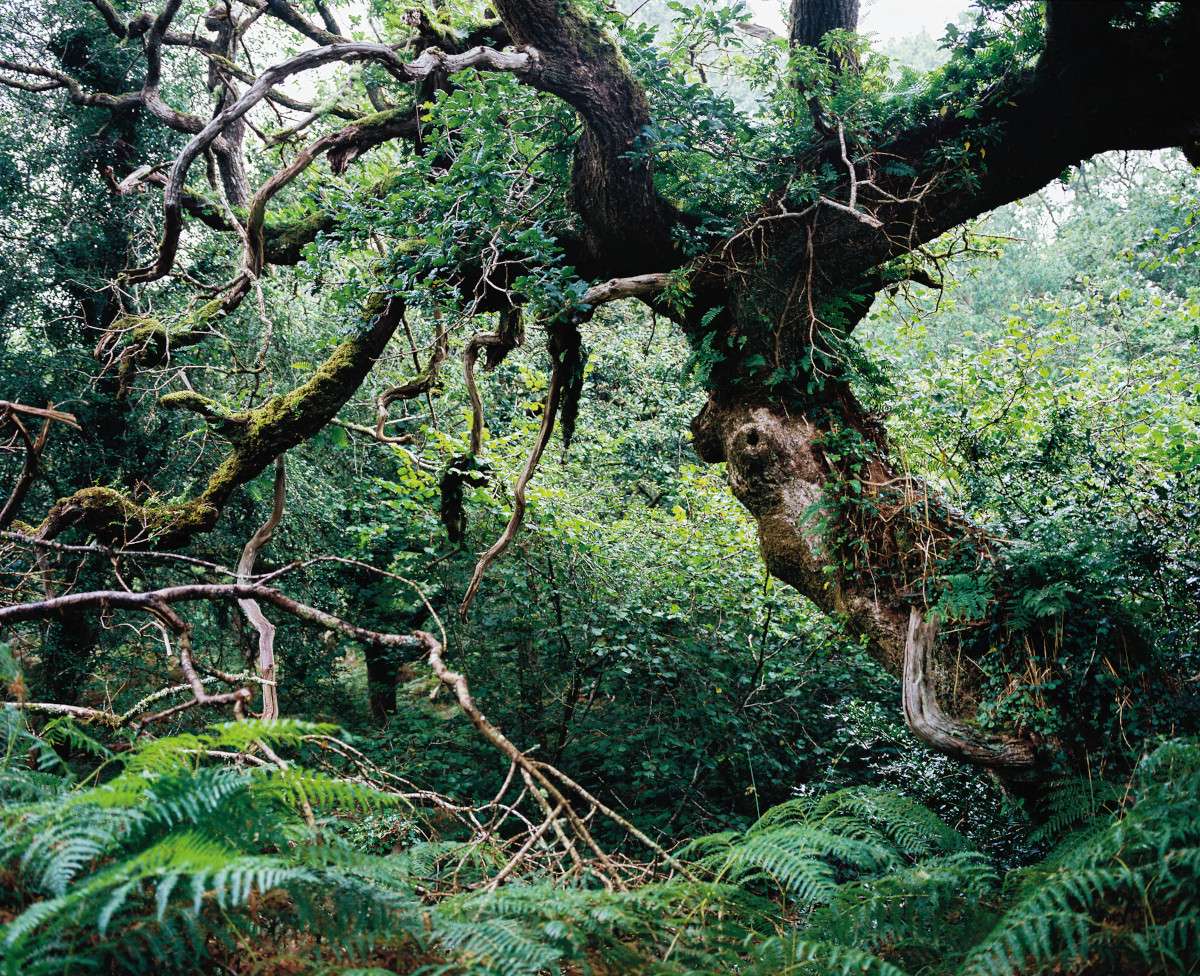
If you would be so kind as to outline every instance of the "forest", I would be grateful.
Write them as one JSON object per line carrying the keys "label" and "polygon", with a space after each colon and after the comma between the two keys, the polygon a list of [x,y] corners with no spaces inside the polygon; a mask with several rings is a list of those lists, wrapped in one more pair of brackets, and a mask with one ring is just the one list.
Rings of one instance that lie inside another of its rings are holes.
{"label": "forest", "polygon": [[0,976],[146,973],[242,976],[1128,976],[1200,973],[1200,2],[963,0],[956,19],[929,31],[916,1],[901,32],[873,30],[871,0],[512,0],[0,0]]}

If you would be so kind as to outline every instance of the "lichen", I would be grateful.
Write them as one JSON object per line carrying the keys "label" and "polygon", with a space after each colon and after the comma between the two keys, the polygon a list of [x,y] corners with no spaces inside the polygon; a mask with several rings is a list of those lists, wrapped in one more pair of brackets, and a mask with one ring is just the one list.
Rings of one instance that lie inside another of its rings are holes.
{"label": "lichen", "polygon": [[[213,529],[224,504],[238,487],[258,476],[276,457],[312,436],[329,422],[364,379],[399,324],[402,304],[383,293],[372,293],[363,306],[363,330],[342,342],[305,383],[252,411],[235,413],[195,391],[180,391],[165,395],[159,402],[168,409],[192,409],[227,426],[233,433],[230,450],[199,496],[182,502],[138,504],[113,488],[100,486],[83,489],[55,503],[37,532],[46,539],[74,526],[85,529],[105,544],[116,546],[151,545],[168,550],[186,544],[194,535]],[[145,328],[147,338],[161,334],[162,324],[147,319],[134,324],[126,320],[127,329]]]}

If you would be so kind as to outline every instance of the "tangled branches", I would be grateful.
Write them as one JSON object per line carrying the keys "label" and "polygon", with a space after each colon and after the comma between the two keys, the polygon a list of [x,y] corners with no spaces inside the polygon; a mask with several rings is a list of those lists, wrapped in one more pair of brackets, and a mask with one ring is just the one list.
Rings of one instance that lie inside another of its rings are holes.
{"label": "tangled branches", "polygon": [[[571,865],[566,874],[595,875],[610,890],[627,888],[626,874],[616,860],[598,844],[588,824],[597,813],[609,819],[654,853],[655,857],[687,878],[695,880],[689,869],[633,824],[554,766],[532,759],[518,748],[484,716],[475,703],[464,675],[449,669],[443,661],[441,644],[430,646],[429,664],[440,681],[452,690],[460,708],[484,738],[510,760],[510,768],[500,791],[489,806],[497,806],[514,783],[514,773],[518,773],[525,786],[516,800],[501,808],[506,816],[513,813],[526,793],[532,795],[543,816],[538,824],[526,820],[528,829],[522,841],[503,867],[486,884],[492,890],[509,877],[540,848],[544,851],[558,845],[560,855]],[[477,843],[482,843],[496,833],[503,822],[503,816],[479,835]],[[587,813],[580,815],[571,800],[572,794],[587,805]],[[639,865],[636,870],[641,881],[652,868]]]}
{"label": "tangled branches", "polygon": [[[10,425],[14,430],[13,438],[7,444],[0,447],[0,451],[8,452],[15,449],[18,441],[23,448],[24,457],[21,471],[8,497],[0,508],[0,531],[12,524],[29,489],[36,477],[52,423],[56,421],[78,429],[79,425],[71,414],[56,410],[51,405],[43,409],[12,402],[0,400],[0,429]],[[42,427],[36,436],[31,436],[22,416],[43,419]]]}

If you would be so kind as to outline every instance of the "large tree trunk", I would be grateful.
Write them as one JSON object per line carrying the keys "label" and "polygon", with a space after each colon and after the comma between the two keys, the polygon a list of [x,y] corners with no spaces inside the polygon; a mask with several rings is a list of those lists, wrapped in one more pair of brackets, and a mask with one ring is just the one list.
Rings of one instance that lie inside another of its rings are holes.
{"label": "large tree trunk", "polygon": [[394,649],[379,647],[364,647],[367,682],[369,711],[373,720],[383,725],[397,709],[396,697],[401,667],[401,662],[397,659]]}
{"label": "large tree trunk", "polygon": [[[885,665],[898,674],[902,666],[908,610],[895,599],[891,582],[885,580],[882,594],[875,579],[855,577],[839,564],[835,535],[854,530],[850,524],[838,524],[833,503],[844,479],[827,457],[822,445],[833,432],[831,423],[766,401],[711,398],[693,423],[694,444],[700,457],[709,463],[726,462],[730,488],[757,521],[762,554],[770,572],[805,595],[826,612],[844,615],[854,631],[869,636]],[[884,482],[890,473],[880,459],[874,459],[867,477]]]}
{"label": "large tree trunk", "polygon": [[760,399],[711,398],[692,424],[697,453],[708,463],[726,462],[730,489],[756,519],[763,558],[771,575],[792,586],[826,612],[843,620],[851,633],[866,637],[876,658],[902,681],[906,720],[918,737],[943,752],[998,771],[1008,779],[1028,778],[1038,760],[1035,742],[1017,736],[985,734],[970,722],[980,703],[980,663],[971,659],[970,645],[936,641],[936,627],[925,620],[940,564],[948,558],[982,568],[994,558],[983,533],[940,501],[922,481],[897,471],[888,460],[884,439],[856,404],[848,390],[838,389],[839,410],[825,400],[805,411]]}
{"label": "large tree trunk", "polygon": [[[1017,779],[1030,777],[1039,759],[1034,743],[1021,734],[986,734],[972,723],[981,703],[990,641],[973,639],[997,621],[959,622],[956,639],[937,641],[935,628],[926,625],[948,573],[988,575],[998,558],[986,534],[927,486],[892,463],[885,427],[860,404],[847,378],[847,338],[868,310],[879,281],[845,270],[834,249],[824,263],[813,243],[818,228],[814,219],[807,248],[779,254],[750,273],[736,271],[708,285],[724,291],[722,311],[710,322],[707,340],[715,355],[710,399],[692,424],[696,452],[708,463],[725,462],[731,490],[757,521],[761,552],[769,571],[861,636],[882,665],[904,683],[905,714],[913,733],[935,748]],[[697,307],[718,304],[709,294]]]}

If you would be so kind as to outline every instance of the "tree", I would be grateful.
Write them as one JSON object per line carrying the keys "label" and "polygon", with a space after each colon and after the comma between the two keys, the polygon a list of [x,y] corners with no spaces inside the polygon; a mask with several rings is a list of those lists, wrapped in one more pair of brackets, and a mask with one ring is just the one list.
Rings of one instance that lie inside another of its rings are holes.
{"label": "tree", "polygon": [[[60,33],[0,61],[5,85],[124,117],[150,118],[187,139],[172,161],[128,155],[101,170],[119,197],[162,184],[162,236],[141,267],[126,269],[111,286],[122,312],[101,327],[118,395],[217,336],[252,294],[262,306],[268,268],[301,264],[314,282],[339,259],[340,298],[357,303],[359,325],[294,389],[236,409],[186,385],[158,397],[162,407],[198,412],[230,446],[203,489],[183,499],[144,503],[113,487],[81,487],[24,530],[46,545],[71,528],[109,545],[179,548],[215,526],[238,489],[332,422],[361,386],[412,309],[459,325],[493,314],[498,324],[463,343],[468,384],[480,352],[493,367],[536,325],[545,329],[552,365],[540,431],[518,484],[512,521],[479,562],[461,612],[521,526],[525,489],[558,422],[566,444],[574,428],[585,354],[579,328],[603,302],[636,297],[673,321],[688,337],[710,398],[691,426],[698,455],[726,465],[732,491],[756,519],[767,569],[866,638],[880,661],[903,681],[905,716],[916,734],[939,749],[1017,780],[1037,779],[1066,746],[971,721],[983,703],[981,675],[1013,664],[1006,647],[1051,648],[1056,627],[1012,613],[1014,580],[1000,545],[895,463],[881,422],[859,403],[851,378],[865,368],[852,336],[879,292],[913,282],[933,286],[964,222],[1046,185],[1069,167],[1105,150],[1177,147],[1200,162],[1200,113],[1192,97],[1190,53],[1200,38],[1200,9],[1180,3],[985,0],[974,28],[955,38],[950,63],[901,93],[856,38],[857,1],[794,0],[786,40],[747,23],[742,9],[700,8],[669,58],[630,20],[582,0],[497,0],[495,18],[468,25],[383,10],[387,42],[353,39],[321,0],[318,23],[284,0],[245,12],[215,6],[202,21],[208,37],[179,29],[183,0],[131,19],[103,0],[66,17],[142,53],[140,86],[110,91]],[[370,151],[400,143],[344,207],[310,207],[290,217],[269,217],[274,201],[323,156],[336,177]],[[263,141],[269,147],[324,130],[249,188],[245,138],[261,105],[304,114]],[[707,81],[706,54],[741,48],[746,74],[768,79],[759,118],[748,121]],[[416,378],[381,395],[374,435],[384,439],[390,405],[425,394],[436,380],[450,326],[441,327]],[[1137,669],[1138,636],[1118,623],[1100,625],[1072,614],[1072,625],[1102,636],[1113,672]],[[443,506],[452,512],[482,453],[482,406],[476,392],[470,452],[442,478]],[[311,102],[283,92],[286,81],[333,64],[356,66],[329,98]],[[191,112],[175,109],[164,99],[166,64],[191,83]],[[187,265],[201,259],[225,284],[189,295]],[[248,40],[261,34],[274,66],[255,74]],[[313,45],[282,59],[270,47],[298,37]],[[211,161],[208,190],[188,182],[200,159]],[[216,243],[199,246],[184,232],[198,226],[216,232]],[[938,640],[938,621],[960,620],[952,638]],[[277,600],[257,588],[219,594]]]}

